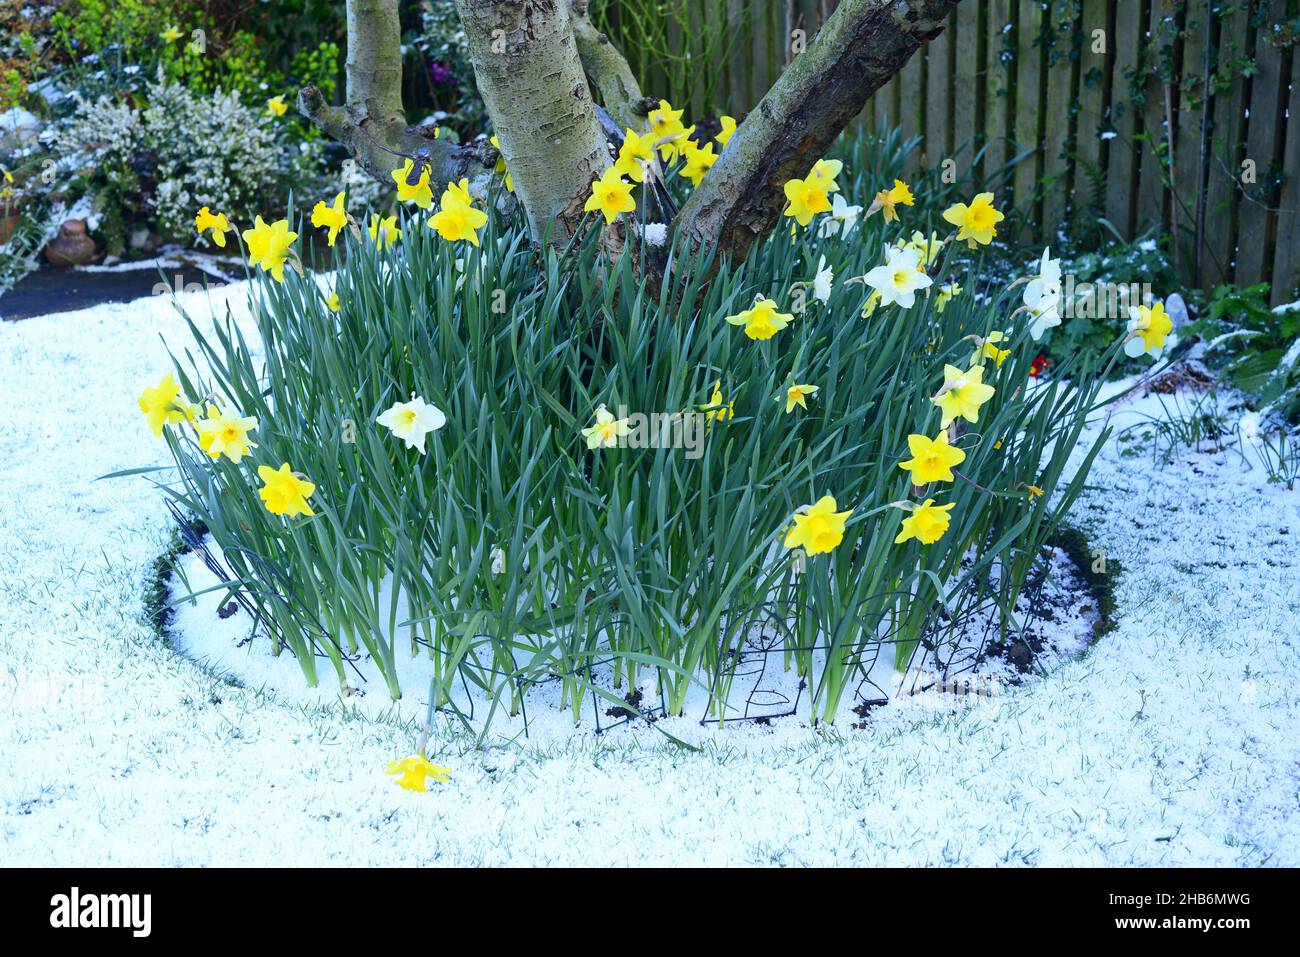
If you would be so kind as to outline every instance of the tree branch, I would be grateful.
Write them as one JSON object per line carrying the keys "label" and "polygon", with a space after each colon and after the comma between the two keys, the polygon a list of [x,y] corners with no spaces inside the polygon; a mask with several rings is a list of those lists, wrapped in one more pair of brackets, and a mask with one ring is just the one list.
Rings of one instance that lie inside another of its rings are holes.
{"label": "tree branch", "polygon": [[803,177],[865,104],[870,95],[887,82],[923,44],[937,36],[958,0],[843,0],[806,50],[799,54],[736,131],[720,158],[686,203],[673,226],[695,246],[713,245],[728,254],[741,256],[776,224],[784,204],[783,184],[791,178]]}
{"label": "tree branch", "polygon": [[347,0],[347,106],[330,105],[314,85],[300,89],[297,99],[298,111],[329,136],[346,146],[365,171],[387,185],[394,184],[390,172],[404,164],[403,157],[421,153],[431,168],[430,179],[435,195],[449,182],[468,177],[477,193],[486,193],[497,153],[487,143],[468,146],[433,139],[433,128],[407,126],[401,98],[401,75],[400,30],[395,0]]}
{"label": "tree branch", "polygon": [[644,133],[648,126],[648,110],[638,82],[621,52],[609,39],[607,35],[597,30],[590,20],[588,12],[590,0],[570,0],[572,29],[583,69],[591,79],[600,95],[605,109],[622,131],[630,128],[639,134]]}

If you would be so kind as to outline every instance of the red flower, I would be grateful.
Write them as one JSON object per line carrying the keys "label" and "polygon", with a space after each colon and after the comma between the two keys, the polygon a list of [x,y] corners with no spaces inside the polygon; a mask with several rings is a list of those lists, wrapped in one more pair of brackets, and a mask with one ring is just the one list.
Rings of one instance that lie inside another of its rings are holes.
{"label": "red flower", "polygon": [[1031,362],[1030,376],[1037,377],[1053,364],[1047,356],[1040,354]]}

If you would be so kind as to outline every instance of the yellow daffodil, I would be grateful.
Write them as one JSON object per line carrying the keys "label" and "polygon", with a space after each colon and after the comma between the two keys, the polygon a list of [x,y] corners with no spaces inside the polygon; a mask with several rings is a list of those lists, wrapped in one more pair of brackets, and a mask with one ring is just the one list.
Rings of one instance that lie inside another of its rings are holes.
{"label": "yellow daffodil", "polygon": [[607,224],[612,224],[619,214],[634,211],[636,206],[631,194],[633,184],[623,180],[617,168],[612,166],[593,182],[591,194],[584,206],[584,211],[600,211],[604,216]]}
{"label": "yellow daffodil", "polygon": [[283,272],[292,244],[297,239],[297,233],[289,230],[288,220],[283,219],[267,225],[259,214],[255,220],[255,226],[241,233],[246,244],[249,257],[249,265],[259,267],[265,272],[270,272],[278,282],[283,282]]}
{"label": "yellow daffodil", "polygon": [[407,181],[414,171],[414,161],[408,157],[401,168],[392,170],[390,174],[395,183],[399,201],[413,203],[422,209],[430,209],[433,205],[433,196],[429,181],[430,169],[428,165],[422,164],[420,173],[414,186]]}
{"label": "yellow daffodil", "polygon": [[685,151],[685,162],[679,171],[682,176],[691,180],[693,186],[697,188],[705,174],[716,162],[718,158],[713,151],[713,144],[709,143],[702,148],[695,146],[692,141],[687,141],[692,144]]}
{"label": "yellow daffodil", "polygon": [[396,213],[385,218],[381,218],[378,214],[372,214],[368,230],[371,240],[375,242],[377,247],[381,250],[388,246],[395,244],[400,239],[402,234],[401,230],[397,225],[397,218]]}
{"label": "yellow daffodil", "polygon": [[159,35],[165,40],[169,42],[174,42],[182,38],[185,34],[175,24],[171,24]]}
{"label": "yellow daffodil", "polygon": [[1149,354],[1156,358],[1160,357],[1166,345],[1166,340],[1173,329],[1172,319],[1166,314],[1163,301],[1158,301],[1149,307],[1144,304],[1130,309],[1130,320],[1128,326],[1128,338],[1125,343],[1125,353],[1131,357]]}
{"label": "yellow daffodil", "polygon": [[957,203],[947,209],[942,215],[945,220],[958,228],[957,241],[966,240],[971,247],[989,244],[996,235],[996,224],[1005,218],[1003,214],[993,206],[994,194],[990,192],[976,194],[972,204]]}
{"label": "yellow daffodil", "polygon": [[812,183],[827,194],[837,192],[839,188],[836,180],[843,168],[843,161],[822,159],[815,163],[807,178],[808,182]]}
{"label": "yellow daffodil", "polygon": [[291,517],[300,514],[311,517],[315,514],[306,501],[315,491],[315,485],[305,478],[299,478],[291,469],[288,463],[283,463],[278,470],[265,465],[257,467],[258,475],[264,485],[259,491],[259,495],[264,502],[267,510],[273,514]]}
{"label": "yellow daffodil", "polygon": [[658,107],[649,113],[648,118],[650,128],[648,136],[656,146],[664,162],[669,162],[677,156],[681,148],[681,141],[689,136],[694,127],[687,129],[681,119],[684,110],[673,110],[668,101],[660,99]]}
{"label": "yellow daffodil", "polygon": [[157,386],[145,388],[137,400],[140,411],[145,415],[150,428],[156,437],[160,437],[165,424],[176,424],[190,417],[190,402],[180,395],[180,387],[170,371],[162,378]]}
{"label": "yellow daffodil", "polygon": [[1010,354],[1010,349],[999,348],[997,344],[1006,340],[1006,335],[1000,331],[993,331],[985,338],[977,348],[971,359],[972,364],[982,364],[985,359],[992,358],[998,369]]}
{"label": "yellow daffodil", "polygon": [[910,188],[904,181],[895,178],[893,188],[880,190],[874,200],[880,204],[885,222],[897,221],[898,217],[896,210],[897,205],[914,206],[914,197]]}
{"label": "yellow daffodil", "polygon": [[328,309],[332,312],[339,312],[341,309],[341,302],[337,290],[330,292],[325,299],[325,303]]}
{"label": "yellow daffodil", "polygon": [[935,309],[938,314],[942,314],[950,300],[962,292],[962,286],[953,281],[942,284],[938,289],[935,299]]}
{"label": "yellow daffodil", "polygon": [[821,180],[817,180],[811,175],[806,179],[793,179],[786,182],[783,188],[788,203],[783,215],[795,218],[800,226],[807,227],[814,215],[831,210],[832,206],[827,190]]}
{"label": "yellow daffodil", "polygon": [[655,162],[654,139],[650,134],[642,136],[628,128],[614,167],[620,175],[626,176],[636,183],[644,182],[646,166]]}
{"label": "yellow daffodil", "polygon": [[226,244],[225,233],[232,229],[225,213],[213,214],[208,207],[204,206],[197,213],[195,219],[196,230],[200,236],[206,231],[211,230],[211,238],[214,244],[220,248],[224,248]]}
{"label": "yellow daffodil", "polygon": [[730,324],[744,327],[744,334],[752,340],[764,340],[772,338],[777,332],[785,328],[794,317],[790,314],[783,314],[777,311],[777,304],[773,300],[760,296],[752,307],[732,316],[726,317],[725,321]]}
{"label": "yellow daffodil", "polygon": [[796,405],[807,411],[806,397],[816,394],[819,390],[819,386],[804,384],[794,384],[787,388],[785,395],[785,413],[790,414]]}
{"label": "yellow daffodil", "polygon": [[980,407],[994,395],[995,388],[982,383],[984,367],[976,363],[964,372],[955,366],[944,365],[944,383],[939,393],[930,400],[943,411],[941,427],[945,428],[959,416],[973,423],[977,422]]}
{"label": "yellow daffodil", "polygon": [[215,405],[209,404],[206,418],[196,421],[194,426],[199,438],[200,447],[214,460],[224,454],[232,462],[236,464],[256,446],[248,440],[248,433],[258,427],[258,419],[252,416],[244,417],[229,411],[219,411]]}
{"label": "yellow daffodil", "polygon": [[900,467],[912,474],[912,483],[917,486],[924,486],[937,481],[954,481],[953,467],[966,459],[965,451],[949,444],[947,433],[942,431],[933,439],[915,433],[908,436],[908,443],[912,458],[900,463]]}
{"label": "yellow daffodil", "polygon": [[267,99],[266,104],[268,115],[279,117],[284,115],[287,111],[288,107],[284,100],[283,94]]}
{"label": "yellow daffodil", "polygon": [[720,146],[725,149],[737,128],[737,120],[730,116],[724,115],[719,118],[721,128],[720,132],[714,137]]}
{"label": "yellow daffodil", "polygon": [[937,234],[932,232],[929,240],[919,231],[914,231],[910,241],[905,245],[916,250],[918,254],[919,267],[926,270],[935,261],[942,249],[944,244]]}
{"label": "yellow daffodil", "polygon": [[594,425],[582,430],[582,434],[590,451],[599,448],[612,448],[617,446],[619,439],[630,434],[631,428],[627,419],[615,419],[603,403],[596,409],[596,421]]}
{"label": "yellow daffodil", "polygon": [[504,175],[504,179],[507,190],[512,193],[514,193],[513,178],[508,170],[504,155],[501,151],[501,147],[497,135],[493,134],[490,138],[491,145],[497,149],[499,154],[494,168],[494,172],[499,175]]}
{"label": "yellow daffodil", "polygon": [[1042,496],[1045,494],[1045,490],[1040,487],[1031,484],[1026,486],[1028,494],[1031,500]]}
{"label": "yellow daffodil", "polygon": [[344,203],[344,192],[340,191],[336,196],[332,205],[327,205],[324,200],[318,201],[313,209],[311,217],[311,224],[316,227],[323,227],[328,229],[327,244],[332,247],[335,243],[338,234],[347,224],[348,218]]}
{"label": "yellow daffodil", "polygon": [[709,402],[699,407],[700,411],[705,412],[707,421],[725,421],[730,418],[734,418],[734,400],[728,404],[724,398],[720,386],[720,378],[715,384]]}
{"label": "yellow daffodil", "polygon": [[463,178],[457,183],[449,183],[440,198],[440,209],[428,220],[428,226],[436,231],[441,238],[450,242],[465,240],[476,246],[480,245],[478,231],[486,225],[488,218],[486,213],[474,206],[469,191],[467,179]]}
{"label": "yellow daffodil", "polygon": [[837,503],[833,496],[828,495],[823,497],[801,514],[793,515],[794,526],[787,532],[783,543],[785,548],[790,549],[802,547],[809,556],[829,552],[842,542],[847,519],[852,515],[852,509],[836,513]]}
{"label": "yellow daffodil", "polygon": [[427,779],[431,778],[440,783],[450,782],[451,769],[431,763],[423,754],[416,754],[396,761],[390,762],[385,769],[385,773],[399,776],[396,783],[404,789],[423,792],[427,790]]}
{"label": "yellow daffodil", "polygon": [[893,542],[898,544],[914,538],[926,545],[936,542],[945,534],[949,527],[951,517],[950,512],[956,503],[935,507],[933,499],[926,499],[924,503],[913,510],[908,517],[903,519],[900,532]]}

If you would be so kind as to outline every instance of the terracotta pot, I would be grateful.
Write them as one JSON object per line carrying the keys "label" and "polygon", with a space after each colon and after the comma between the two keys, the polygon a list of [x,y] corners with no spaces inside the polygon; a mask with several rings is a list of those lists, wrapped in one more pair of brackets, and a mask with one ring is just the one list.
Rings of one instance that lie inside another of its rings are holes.
{"label": "terracotta pot", "polygon": [[0,212],[0,245],[7,243],[17,229],[21,221],[21,214],[15,209],[4,212]]}
{"label": "terracotta pot", "polygon": [[95,259],[96,249],[94,240],[87,234],[85,220],[71,219],[61,225],[58,236],[46,247],[45,254],[47,260],[58,269],[87,264]]}

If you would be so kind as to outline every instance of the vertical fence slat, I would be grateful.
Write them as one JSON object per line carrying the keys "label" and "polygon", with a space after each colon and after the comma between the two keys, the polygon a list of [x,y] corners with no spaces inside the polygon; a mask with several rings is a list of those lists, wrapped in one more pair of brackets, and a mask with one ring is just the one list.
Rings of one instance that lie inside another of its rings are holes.
{"label": "vertical fence slat", "polygon": [[1161,75],[1164,53],[1168,40],[1165,18],[1169,15],[1163,5],[1163,0],[1145,0],[1149,5],[1146,40],[1140,51],[1144,101],[1140,127],[1145,137],[1138,145],[1140,165],[1136,229],[1139,233],[1163,224],[1166,169],[1157,151],[1166,141],[1165,106],[1165,90]]}
{"label": "vertical fence slat", "polygon": [[1007,58],[1007,46],[1012,20],[1010,0],[987,0],[988,41],[986,49],[985,100],[985,121],[988,131],[988,136],[983,165],[983,174],[991,189],[1004,190],[1004,183],[990,179],[1002,169],[1009,155],[1008,128],[1010,113],[1011,79],[1014,66]]}
{"label": "vertical fence slat", "polygon": [[1110,143],[1106,208],[1107,219],[1125,236],[1132,236],[1135,215],[1134,192],[1138,143],[1134,138],[1138,129],[1135,103],[1131,88],[1137,77],[1138,47],[1144,28],[1141,22],[1141,4],[1136,0],[1117,0],[1115,36],[1111,38],[1115,49],[1114,79],[1112,89],[1111,120],[1116,136]]}
{"label": "vertical fence slat", "polygon": [[[1107,0],[1085,0],[1081,22],[1083,33],[1079,64],[1080,77],[1076,131],[1076,167],[1074,179],[1073,207],[1077,215],[1089,215],[1104,209],[1104,196],[1095,196],[1095,188],[1099,183],[1104,190],[1105,171],[1099,168],[1102,156],[1100,133],[1105,129],[1105,87],[1114,57],[1114,38],[1104,33],[1107,28]],[[1094,53],[1093,30],[1102,30],[1106,53]]]}
{"label": "vertical fence slat", "polygon": [[[923,53],[919,51],[908,60],[898,76],[900,85],[899,106],[900,110],[899,123],[904,139],[909,139],[923,132],[922,108],[925,93],[922,82]],[[909,175],[914,174],[918,164],[919,154],[915,151],[909,159],[907,171]]]}
{"label": "vertical fence slat", "polygon": [[956,29],[949,42],[956,46],[956,69],[952,81],[955,100],[953,113],[952,148],[960,174],[968,173],[978,147],[975,143],[976,134],[981,128],[979,112],[983,94],[983,78],[985,67],[979,58],[981,48],[979,4],[963,3],[958,5],[951,29]]}
{"label": "vertical fence slat", "polygon": [[1046,114],[1044,118],[1044,148],[1041,184],[1043,192],[1043,209],[1039,239],[1045,244],[1056,244],[1055,231],[1063,225],[1067,208],[1069,176],[1073,161],[1069,148],[1070,130],[1073,111],[1072,90],[1077,62],[1071,55],[1074,21],[1065,17],[1070,11],[1058,4],[1050,8],[1050,44],[1047,52],[1046,97]]}
{"label": "vertical fence slat", "polygon": [[[1273,167],[1275,137],[1283,135],[1277,122],[1281,91],[1280,54],[1270,43],[1271,38],[1269,29],[1259,29],[1255,50],[1256,71],[1251,84],[1246,157],[1256,164],[1257,184],[1248,187],[1242,202],[1238,238],[1238,253],[1235,281],[1239,286],[1267,280],[1276,214],[1277,197],[1275,190],[1263,188]],[[1269,4],[1270,23],[1282,21],[1285,14],[1286,0],[1272,0]]]}
{"label": "vertical fence slat", "polygon": [[1247,34],[1248,15],[1244,7],[1239,6],[1219,21],[1215,72],[1230,79],[1229,87],[1213,95],[1212,116],[1213,120],[1206,174],[1207,181],[1206,224],[1202,282],[1207,289],[1231,279],[1236,256],[1236,235],[1237,209],[1240,197],[1238,182],[1241,155],[1245,148],[1242,136],[1245,80],[1231,64],[1245,54],[1243,44]]}
{"label": "vertical fence slat", "polygon": [[925,54],[926,59],[925,82],[925,121],[923,151],[923,164],[926,169],[932,169],[950,155],[947,144],[947,106],[951,93],[951,80],[948,67],[948,45],[950,41],[949,33],[947,28],[923,48],[917,55]]}
{"label": "vertical fence slat", "polygon": [[1180,83],[1176,147],[1174,157],[1175,189],[1172,195],[1175,217],[1181,235],[1173,237],[1188,252],[1183,261],[1187,272],[1191,276],[1195,273],[1197,234],[1200,212],[1204,204],[1203,185],[1202,136],[1206,105],[1205,74],[1206,32],[1210,19],[1209,0],[1187,0],[1185,7],[1182,61],[1179,71]]}
{"label": "vertical fence slat", "polygon": [[1293,48],[1292,55],[1286,136],[1284,147],[1283,180],[1279,204],[1280,208],[1274,264],[1274,277],[1272,301],[1274,305],[1294,301],[1300,293],[1300,57]]}
{"label": "vertical fence slat", "polygon": [[[1039,134],[1039,105],[1040,83],[1044,78],[1040,70],[1040,47],[1038,41],[1041,24],[1042,10],[1037,0],[1019,0],[1017,15],[1016,85],[1014,125],[1014,139],[1017,153],[1040,149]],[[1014,204],[1032,220],[1032,210],[1025,206],[1031,200],[1036,186],[1035,169],[1038,163],[1037,156],[1028,156],[1016,165],[1013,176]]]}

